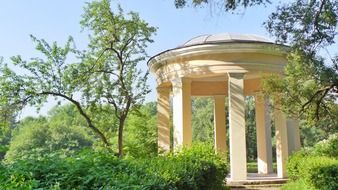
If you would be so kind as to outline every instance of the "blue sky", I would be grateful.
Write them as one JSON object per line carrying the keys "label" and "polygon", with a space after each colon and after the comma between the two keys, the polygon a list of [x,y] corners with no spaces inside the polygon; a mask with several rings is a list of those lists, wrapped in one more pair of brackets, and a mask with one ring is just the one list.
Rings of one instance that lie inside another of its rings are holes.
{"label": "blue sky", "polygon": [[[149,46],[147,52],[151,56],[167,49],[173,48],[185,42],[193,37],[204,34],[210,34],[226,32],[235,33],[254,34],[269,37],[262,24],[274,9],[276,5],[269,5],[266,7],[260,7],[248,8],[244,14],[234,14],[236,15],[221,13],[219,14],[211,13],[209,6],[202,9],[192,8],[176,9],[172,0],[124,0],[116,1],[112,0],[112,4],[121,3],[122,7],[127,11],[133,10],[139,13],[141,18],[147,21],[150,25],[158,27],[157,35],[154,38],[155,42]],[[88,41],[87,34],[81,31],[79,23],[83,11],[83,7],[87,1],[77,0],[2,0],[0,7],[0,56],[4,57],[5,61],[9,62],[9,57],[15,55],[21,55],[25,58],[39,56],[35,50],[32,42],[29,36],[31,34],[39,38],[43,38],[50,42],[56,41],[62,45],[70,35],[74,37],[76,44],[79,49],[85,49]],[[154,78],[150,78],[149,84],[153,90],[147,97],[147,101],[154,101],[156,96]],[[23,112],[23,116],[32,115],[36,115],[34,109],[28,108]],[[52,101],[39,112],[44,115],[50,107],[54,105]],[[146,70],[146,61],[142,65]]]}

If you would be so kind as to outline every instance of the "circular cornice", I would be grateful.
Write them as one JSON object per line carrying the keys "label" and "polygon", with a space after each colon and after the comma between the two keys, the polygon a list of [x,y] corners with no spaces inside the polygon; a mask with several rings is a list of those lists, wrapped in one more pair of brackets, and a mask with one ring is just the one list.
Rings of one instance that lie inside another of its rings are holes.
{"label": "circular cornice", "polygon": [[176,48],[167,50],[160,53],[152,57],[148,61],[148,66],[151,71],[154,72],[163,65],[173,61],[178,60],[185,58],[187,59],[191,58],[195,56],[206,55],[212,59],[212,55],[222,54],[237,53],[257,53],[273,55],[285,56],[289,48],[288,46],[276,44],[268,42],[248,42],[242,41],[244,42],[232,42],[210,43],[199,44],[187,46],[183,46]]}

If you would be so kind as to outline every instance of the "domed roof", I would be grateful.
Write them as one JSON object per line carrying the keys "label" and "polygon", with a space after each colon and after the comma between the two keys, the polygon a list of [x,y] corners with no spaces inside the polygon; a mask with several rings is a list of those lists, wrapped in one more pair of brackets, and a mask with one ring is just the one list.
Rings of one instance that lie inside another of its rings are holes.
{"label": "domed roof", "polygon": [[241,34],[223,33],[219,33],[221,34],[217,34],[209,35],[210,34],[198,36],[191,39],[180,46],[179,47],[191,46],[196,45],[208,44],[219,43],[238,42],[251,42],[270,43],[274,43],[271,40],[264,37],[255,35],[247,34]]}

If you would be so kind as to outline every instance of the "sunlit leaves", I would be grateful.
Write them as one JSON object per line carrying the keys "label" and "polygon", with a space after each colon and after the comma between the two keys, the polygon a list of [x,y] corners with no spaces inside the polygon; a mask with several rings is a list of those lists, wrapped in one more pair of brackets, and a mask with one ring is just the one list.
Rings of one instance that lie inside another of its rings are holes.
{"label": "sunlit leaves", "polygon": [[288,56],[288,63],[283,77],[270,77],[265,82],[265,89],[269,94],[276,93],[283,105],[283,110],[292,115],[305,120],[307,125],[321,127],[327,131],[337,131],[338,121],[337,117],[338,69],[336,57],[331,57],[332,52],[337,53],[333,46],[337,37],[338,7],[338,2],[330,0],[297,0],[291,3],[286,3],[278,7],[276,12],[272,13],[265,25],[270,34],[276,38],[277,42],[290,44],[290,52]]}
{"label": "sunlit leaves", "polygon": [[54,152],[61,151],[66,155],[71,155],[75,151],[83,149],[83,148],[92,146],[94,137],[84,127],[86,124],[83,119],[78,113],[75,107],[71,105],[66,105],[68,106],[56,107],[50,111],[48,117],[33,118],[29,117],[21,121],[18,128],[15,129],[13,133],[13,137],[10,143],[8,152],[6,154],[6,161],[13,161],[30,158],[36,159],[41,156],[43,157]]}
{"label": "sunlit leaves", "polygon": [[237,9],[250,7],[252,6],[270,3],[270,0],[176,0],[174,1],[176,8],[181,8],[191,5],[195,7],[201,6],[209,4],[210,5],[214,5],[227,12],[229,12],[237,10]]}
{"label": "sunlit leaves", "polygon": [[324,64],[321,59],[311,59],[304,57],[306,55],[299,51],[290,53],[288,57],[288,64],[285,69],[285,76],[275,75],[267,76],[264,81],[264,89],[266,93],[270,94],[275,101],[277,100],[281,102],[284,111],[294,117],[305,119],[308,125],[313,126],[315,125],[320,126],[329,130],[336,130],[337,122],[337,111],[336,96],[331,88],[331,84],[327,77],[328,77],[327,71],[323,68],[319,68],[316,66],[323,66]]}
{"label": "sunlit leaves", "polygon": [[268,21],[265,24],[266,28],[272,35],[276,37],[278,42],[285,43],[290,43],[292,46],[297,47],[309,53],[314,53],[324,46],[330,45],[334,43],[334,39],[337,33],[338,7],[338,2],[327,0],[323,1],[315,0],[297,0],[294,2],[277,7],[277,11],[271,14]]}
{"label": "sunlit leaves", "polygon": [[88,3],[82,16],[81,25],[90,32],[90,41],[84,63],[88,69],[85,73],[90,73],[90,79],[83,89],[83,94],[86,101],[90,104],[110,104],[114,110],[113,113],[118,120],[119,152],[122,156],[122,136],[124,124],[130,110],[143,103],[145,96],[150,90],[147,84],[148,71],[143,72],[138,65],[147,58],[146,49],[149,43],[154,42],[151,38],[157,29],[150,26],[134,12],[125,13],[120,6],[112,8],[109,0],[103,0],[101,1],[95,1]]}

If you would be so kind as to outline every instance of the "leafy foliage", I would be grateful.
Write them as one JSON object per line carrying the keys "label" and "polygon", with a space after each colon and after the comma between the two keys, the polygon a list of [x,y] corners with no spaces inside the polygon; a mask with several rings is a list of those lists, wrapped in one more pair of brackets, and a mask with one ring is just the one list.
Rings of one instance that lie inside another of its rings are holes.
{"label": "leafy foliage", "polygon": [[[296,0],[296,1],[278,6],[276,11],[271,14],[265,25],[270,34],[276,38],[277,42],[290,44],[290,52],[288,56],[288,64],[285,70],[285,76],[270,76],[265,82],[265,88],[267,93],[272,94],[280,99],[284,111],[289,114],[306,120],[308,126],[317,126],[329,133],[333,133],[337,132],[338,120],[338,107],[336,102],[338,89],[338,56],[331,56],[332,51],[330,49],[335,42],[337,33],[338,7],[338,2],[329,0],[312,0],[308,1],[304,0]],[[333,48],[333,53],[336,53]]]}
{"label": "leafy foliage", "polygon": [[[309,167],[308,171],[310,171],[306,177],[307,181],[307,182],[317,189],[321,189],[334,190],[338,188],[338,182],[337,184],[338,178],[338,160],[336,159],[327,159],[327,160],[318,158],[320,159],[318,159],[319,166],[315,166]],[[313,161],[308,164],[311,165],[315,162]]]}
{"label": "leafy foliage", "polygon": [[[213,144],[214,142],[214,119],[213,102],[212,98],[206,98],[194,98],[192,101],[192,117],[193,141],[198,142],[203,142]],[[255,119],[255,106],[253,97],[247,97],[246,100],[246,143],[248,160],[256,160],[257,156],[256,130]],[[227,109],[227,105],[225,105],[225,113]],[[228,127],[228,121],[227,123],[227,129]]]}
{"label": "leafy foliage", "polygon": [[[294,117],[298,117],[302,119],[306,122],[305,125],[319,127],[327,133],[333,133],[337,132],[338,120],[338,107],[335,102],[336,96],[332,90],[331,92],[331,87],[327,88],[330,84],[330,80],[334,78],[333,69],[331,73],[326,70],[318,68],[313,68],[317,65],[324,65],[324,62],[314,62],[303,54],[304,53],[297,52],[288,54],[288,64],[285,69],[285,76],[281,77],[282,76],[273,75],[267,78],[264,82],[264,90],[271,95],[276,102],[277,98],[282,103],[282,108],[285,112]],[[326,92],[317,90],[325,89],[329,90]]]}
{"label": "leafy foliage", "polygon": [[19,161],[15,163],[7,165],[0,165],[0,182],[5,189],[34,189],[38,188],[51,189],[224,189],[224,181],[226,174],[226,166],[220,157],[214,154],[211,147],[201,145],[174,155],[155,157],[151,159],[119,159],[109,154],[102,152],[84,151],[71,157],[67,157],[57,154],[50,155],[37,160],[29,159],[25,161]]}
{"label": "leafy foliage", "polygon": [[256,131],[255,112],[255,107],[254,98],[251,96],[246,98],[246,111],[245,109],[246,117],[246,138],[247,156],[247,160],[252,161],[256,160],[257,158],[257,140]]}
{"label": "leafy foliage", "polygon": [[[93,143],[93,138],[80,124],[69,122],[73,119],[72,115],[64,115],[64,106],[59,109],[54,109],[49,118],[42,117],[38,118],[27,118],[21,122],[18,128],[13,132],[13,136],[6,154],[6,160],[12,162],[16,160],[39,157],[52,153],[56,151],[62,152],[67,155],[71,154],[86,147],[91,147]],[[65,109],[71,110],[73,107],[69,105]]]}
{"label": "leafy foliage", "polygon": [[311,147],[315,145],[317,143],[325,139],[326,139],[329,134],[330,133],[322,129],[320,125],[318,127],[308,126],[306,120],[304,123],[304,121],[300,123],[300,129],[301,143],[303,147]]}
{"label": "leafy foliage", "polygon": [[307,187],[313,188],[316,189],[325,189],[332,190],[337,189],[338,185],[337,183],[338,177],[337,179],[338,169],[338,160],[326,157],[312,156],[314,157],[304,157],[300,163],[298,171],[300,173],[294,173],[298,176],[303,180]]}
{"label": "leafy foliage", "polygon": [[214,123],[213,99],[211,98],[199,98],[197,97],[192,99],[192,138],[194,142],[203,142],[213,144],[214,142]]}
{"label": "leafy foliage", "polygon": [[[147,57],[145,50],[148,44],[152,42],[151,38],[156,29],[144,21],[134,12],[125,14],[120,6],[115,10],[111,9],[109,0],[100,0],[87,3],[81,24],[86,29],[90,30],[90,41],[87,51],[81,52],[76,49],[72,37],[69,38],[64,47],[60,47],[56,42],[49,44],[44,40],[31,36],[36,45],[36,49],[43,54],[43,58],[32,58],[27,62],[19,56],[12,57],[12,65],[7,65],[0,61],[0,92],[1,96],[0,103],[0,114],[12,107],[20,109],[27,105],[39,107],[44,104],[49,96],[65,100],[74,105],[88,126],[101,141],[105,147],[111,148],[110,137],[118,130],[118,148],[120,156],[122,156],[124,123],[130,111],[143,103],[145,95],[149,92],[149,88],[146,84],[148,73],[144,73],[136,66]],[[115,116],[115,120],[103,125],[97,113],[108,113]],[[68,58],[73,58],[74,62],[70,63]],[[17,72],[13,67],[17,68],[23,72]]]}
{"label": "leafy foliage", "polygon": [[139,17],[138,13],[132,12],[125,14],[119,5],[113,12],[109,0],[101,0],[88,3],[82,16],[81,24],[84,29],[89,29],[90,33],[90,40],[84,64],[86,65],[85,69],[82,74],[90,73],[91,77],[84,87],[83,95],[89,104],[101,104],[105,103],[111,105],[113,109],[113,113],[117,119],[118,123],[118,147],[119,155],[123,156],[123,134],[125,122],[130,110],[143,103],[146,94],[150,92],[148,85],[146,83],[148,76],[148,72],[143,73],[137,66],[142,61],[144,61],[147,56],[145,49],[149,43],[154,42],[151,38],[157,29],[152,27]]}
{"label": "leafy foliage", "polygon": [[188,6],[188,3],[196,7],[206,5],[206,4],[213,5],[227,12],[231,12],[236,10],[240,8],[245,8],[257,5],[265,4],[270,3],[270,0],[225,0],[227,1],[219,0],[190,0],[192,1],[186,0],[174,0],[176,8],[182,8]]}
{"label": "leafy foliage", "polygon": [[125,150],[128,155],[136,158],[143,157],[149,157],[157,155],[157,123],[156,112],[157,114],[156,103],[154,102],[150,102],[143,105],[138,109],[131,112],[127,119],[125,135]]}
{"label": "leafy foliage", "polygon": [[[280,2],[277,10],[272,12],[268,19],[264,24],[268,32],[275,38],[277,43],[286,44],[290,47],[290,52],[288,56],[288,64],[285,70],[284,76],[276,75],[267,76],[264,82],[264,89],[267,95],[272,95],[274,100],[280,101],[283,111],[291,116],[305,120],[307,126],[315,126],[322,129],[326,134],[336,133],[338,129],[338,108],[337,104],[338,84],[338,57],[334,45],[337,39],[338,9],[338,2],[334,0],[297,0],[290,2]],[[224,11],[231,12],[244,8],[257,5],[263,5],[271,1],[226,1],[194,0],[190,1],[182,0],[175,0],[175,4],[177,8],[187,7],[190,4],[194,6],[213,5],[220,8]]]}
{"label": "leafy foliage", "polygon": [[338,143],[336,134],[329,137],[329,139],[316,144],[313,148],[301,151],[294,154],[289,158],[287,166],[289,177],[293,182],[287,185],[286,189],[291,188],[294,186],[303,186],[309,189],[338,189],[337,179],[338,169],[337,149]]}
{"label": "leafy foliage", "polygon": [[304,150],[302,150],[297,152],[292,154],[292,155],[288,160],[287,169],[288,173],[288,177],[292,180],[296,180],[299,179],[300,175],[299,177],[300,169],[301,165],[304,160],[303,160],[309,153]]}
{"label": "leafy foliage", "polygon": [[337,150],[338,144],[338,134],[332,134],[326,139],[322,141],[317,143],[312,149],[312,151],[314,155],[331,157],[334,158],[338,158],[338,148]]}
{"label": "leafy foliage", "polygon": [[296,181],[288,181],[288,183],[287,183],[284,185],[283,185],[281,189],[284,190],[301,190],[308,189],[308,188],[305,184],[303,180],[298,180]]}
{"label": "leafy foliage", "polygon": [[0,106],[13,107],[20,109],[27,105],[39,107],[47,101],[47,97],[50,96],[54,97],[55,99],[60,98],[73,104],[77,109],[80,114],[85,120],[89,128],[101,139],[104,144],[109,145],[109,143],[103,132],[96,127],[86,109],[86,105],[82,103],[80,98],[75,98],[75,94],[81,92],[81,89],[83,82],[88,80],[86,75],[78,75],[79,63],[69,63],[66,59],[70,56],[79,56],[82,54],[75,49],[73,40],[70,36],[64,47],[60,47],[56,42],[49,44],[44,39],[40,40],[31,35],[31,37],[36,44],[36,48],[45,58],[33,58],[29,61],[25,61],[19,56],[12,57],[13,67],[22,69],[22,72],[18,73],[5,64],[0,65],[0,71],[3,75],[0,85],[0,93],[3,97]]}

